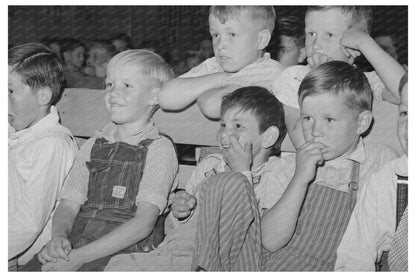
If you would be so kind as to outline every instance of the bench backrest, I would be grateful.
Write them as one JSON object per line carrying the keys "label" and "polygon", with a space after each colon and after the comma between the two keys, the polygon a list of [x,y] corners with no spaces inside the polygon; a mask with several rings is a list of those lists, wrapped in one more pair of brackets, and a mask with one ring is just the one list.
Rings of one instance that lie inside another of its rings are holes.
{"label": "bench backrest", "polygon": [[[62,124],[71,130],[75,136],[82,137],[89,137],[93,135],[94,131],[103,127],[110,122],[104,103],[104,90],[80,89],[66,89],[57,105],[61,118]],[[216,134],[219,126],[218,122],[206,118],[195,104],[186,109],[178,112],[169,112],[159,109],[154,116],[154,120],[157,124],[162,132],[171,136],[175,143],[212,146],[216,145]],[[370,132],[365,139],[367,142],[376,143],[383,143],[390,146],[401,154],[402,151],[398,141],[396,133],[397,115],[397,106],[384,101],[375,101],[373,107],[374,123]],[[287,135],[282,147],[282,151],[291,152],[295,150]]]}

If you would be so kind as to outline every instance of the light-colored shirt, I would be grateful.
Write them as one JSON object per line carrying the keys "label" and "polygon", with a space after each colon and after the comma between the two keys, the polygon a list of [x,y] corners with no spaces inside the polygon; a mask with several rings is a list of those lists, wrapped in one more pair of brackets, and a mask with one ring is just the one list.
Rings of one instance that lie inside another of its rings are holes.
{"label": "light-colored shirt", "polygon": [[[271,90],[273,81],[279,76],[283,69],[279,62],[272,60],[269,53],[265,53],[263,57],[241,69],[237,72],[230,75],[227,80],[227,84],[234,84],[242,86],[260,86]],[[178,78],[185,77],[197,77],[213,73],[224,72],[220,65],[217,61],[215,57],[211,57]]]}
{"label": "light-colored shirt", "polygon": [[9,250],[8,255],[9,259],[25,251],[27,252],[19,259],[19,263],[23,264],[30,258],[50,239],[52,211],[53,211],[64,181],[73,163],[77,151],[77,147],[70,131],[59,124],[59,117],[56,109],[52,105],[50,113],[31,127],[15,132],[10,132],[8,141],[9,149],[9,174],[10,178],[9,183],[9,216],[8,234]]}
{"label": "light-colored shirt", "polygon": [[340,271],[375,271],[375,262],[379,260],[383,252],[390,249],[395,232],[396,224],[396,206],[397,174],[408,177],[408,157],[405,155],[398,159],[390,162],[381,167],[377,172],[375,172],[364,186],[361,198],[353,212],[348,226],[337,252],[337,261],[335,266],[335,270]]}
{"label": "light-colored shirt", "polygon": [[[125,255],[117,255],[111,259],[105,270],[112,271],[122,270],[131,271],[139,270],[140,271],[154,270],[161,271],[174,271],[178,270],[183,271],[191,270],[191,266],[194,243],[198,217],[198,203],[192,214],[187,220],[180,222],[170,214],[165,223],[165,230],[166,236],[164,240],[157,249],[148,253],[137,253]],[[269,160],[258,168],[251,171],[251,181],[254,187],[254,191],[260,210],[269,209],[279,200],[294,174],[295,164],[295,154],[288,154],[281,158],[275,157],[270,157]],[[203,159],[194,170],[190,179],[186,187],[186,192],[195,195],[198,200],[199,194],[200,186],[207,177],[211,174],[216,174],[212,170],[218,173],[230,170],[220,154],[212,154]]]}
{"label": "light-colored shirt", "polygon": [[[298,96],[298,91],[301,83],[307,73],[311,71],[311,68],[307,65],[297,65],[286,68],[277,78],[272,85],[272,91],[279,101],[286,105],[294,108],[299,109]],[[384,84],[375,71],[371,72],[365,72],[365,74],[373,91],[373,100],[382,100],[382,93],[385,87]]]}
{"label": "light-colored shirt", "polygon": [[[144,169],[142,178],[136,198],[136,203],[145,201],[158,207],[161,214],[165,210],[169,193],[177,187],[177,179],[178,163],[174,147],[169,139],[159,134],[159,130],[153,122],[151,122],[135,135],[126,138],[124,142],[132,145],[136,145],[147,138],[155,140],[149,145]],[[70,200],[83,205],[87,199],[89,176],[89,172],[85,163],[90,160],[92,148],[95,142],[96,138],[103,137],[111,143],[117,142],[114,137],[117,126],[111,123],[101,130],[97,131],[95,136],[86,141],[82,146],[77,155],[73,168],[70,173],[59,198]]]}

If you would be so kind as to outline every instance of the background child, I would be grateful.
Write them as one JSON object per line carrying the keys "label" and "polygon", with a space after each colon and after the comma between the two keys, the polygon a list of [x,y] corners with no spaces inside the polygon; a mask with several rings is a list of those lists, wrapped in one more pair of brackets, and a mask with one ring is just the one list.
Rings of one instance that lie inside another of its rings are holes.
{"label": "background child", "polygon": [[[401,93],[401,102],[399,106],[399,112],[397,130],[399,140],[405,154],[398,159],[390,162],[383,166],[375,173],[364,187],[363,194],[358,203],[351,217],[350,223],[341,242],[339,251],[337,253],[337,263],[334,269],[344,271],[375,271],[375,263],[379,261],[384,251],[390,250],[388,257],[388,264],[391,271],[408,271],[408,263],[407,250],[408,246],[407,229],[407,201],[401,210],[397,209],[398,180],[402,181],[406,180],[406,195],[407,193],[408,161],[408,101],[407,74],[402,78],[403,82]],[[398,213],[401,220],[396,221]],[[396,227],[397,231],[395,236]]]}
{"label": "background child", "polygon": [[306,59],[305,42],[304,19],[296,16],[287,16],[285,17],[281,17],[277,19],[277,27],[279,38],[279,43],[277,55],[277,59],[282,66],[284,68],[301,63]]}
{"label": "background child", "polygon": [[[217,139],[221,150],[221,154],[213,154],[206,157],[200,162],[194,171],[186,187],[186,191],[177,192],[173,199],[172,212],[168,218],[166,230],[167,235],[164,241],[156,250],[149,253],[140,253],[116,256],[109,263],[105,270],[121,270],[125,271],[144,270],[177,270],[181,271],[190,270],[194,248],[196,230],[198,222],[208,222],[200,216],[200,200],[203,195],[220,191],[230,197],[241,197],[232,201],[238,203],[248,195],[240,192],[240,188],[244,190],[248,189],[252,191],[253,195],[251,208],[256,211],[270,208],[277,200],[283,192],[293,174],[294,164],[294,156],[282,158],[275,156],[280,154],[280,146],[286,134],[282,106],[275,97],[264,88],[258,87],[243,87],[224,97],[221,108],[220,128],[217,135]],[[235,220],[228,217],[227,212],[233,213],[224,206],[224,213],[222,218],[226,222]],[[244,219],[239,218],[241,223],[234,222],[237,230],[245,224]],[[257,232],[249,235],[259,235],[259,224],[252,230]],[[231,241],[221,242],[221,247],[228,247]],[[208,233],[218,225],[213,225],[204,230]],[[174,217],[186,219],[181,222]],[[253,259],[250,263],[255,263],[259,259]],[[245,209],[250,209],[250,205],[246,205]],[[235,185],[235,189],[227,190]],[[231,231],[231,227],[226,230]]]}
{"label": "background child", "polygon": [[[118,54],[109,62],[107,74],[105,104],[112,122],[90,139],[82,146],[66,183],[60,196],[62,200],[56,211],[53,220],[52,238],[38,255],[43,271],[98,271],[103,270],[111,256],[117,253],[126,253],[142,251],[150,240],[143,241],[152,233],[157,217],[164,212],[170,190],[177,185],[176,178],[178,167],[175,151],[171,141],[160,133],[157,127],[151,120],[153,114],[158,107],[156,99],[160,87],[173,76],[172,70],[160,56],[148,50],[128,50]],[[150,246],[153,242],[151,235]]]}
{"label": "background child", "polygon": [[182,109],[197,100],[201,110],[208,118],[219,118],[222,96],[242,86],[260,86],[270,89],[272,82],[281,72],[281,65],[270,58],[270,54],[263,52],[270,40],[275,23],[276,15],[273,6],[214,6],[210,8],[209,19],[209,25],[215,57],[210,58],[180,77],[168,82],[162,89],[159,98],[160,105],[163,109],[174,110]]}
{"label": "background child", "polygon": [[299,88],[299,103],[301,110],[302,129],[306,141],[297,151],[295,174],[284,194],[274,207],[263,216],[261,225],[263,245],[268,250],[275,253],[265,253],[263,269],[275,271],[330,271],[334,269],[337,249],[347,226],[361,186],[380,165],[393,159],[396,155],[391,149],[383,145],[365,145],[360,137],[369,128],[371,121],[372,91],[364,74],[347,63],[339,61],[333,61],[322,64],[306,75]]}
{"label": "background child", "polygon": [[[284,104],[286,123],[291,141],[297,149],[304,143],[299,120],[298,89],[303,78],[310,70],[327,61],[334,60],[344,61],[352,64],[357,56],[362,53],[374,68],[376,72],[365,73],[373,91],[374,100],[384,99],[394,103],[398,103],[397,93],[398,81],[405,72],[390,55],[385,52],[369,35],[372,19],[372,12],[370,7],[356,6],[311,6],[307,10],[305,18],[305,31],[306,37],[305,41],[308,66],[296,66],[287,68],[275,81],[272,89],[277,98]],[[385,68],[390,68],[392,73],[387,73]],[[384,83],[388,86],[386,91]]]}
{"label": "background child", "polygon": [[33,256],[50,237],[51,228],[50,217],[65,179],[73,163],[77,149],[76,144],[70,131],[59,124],[59,117],[54,105],[61,96],[64,79],[62,63],[58,56],[41,44],[24,44],[10,49],[8,59],[8,105],[9,135],[8,144],[10,165],[18,177],[9,179],[9,187],[13,186],[9,191],[8,256],[9,260],[25,252],[20,258],[19,263],[23,264],[27,262],[29,257]]}
{"label": "background child", "polygon": [[94,69],[93,72],[94,72],[93,76],[100,78],[105,78],[107,70],[107,66],[110,60],[116,53],[116,49],[113,44],[105,40],[94,40],[89,47],[88,51],[86,64]]}
{"label": "background child", "polygon": [[112,36],[110,40],[111,42],[115,47],[118,52],[121,52],[126,50],[133,49],[133,44],[131,39],[130,36],[125,33],[118,33],[113,36]]}

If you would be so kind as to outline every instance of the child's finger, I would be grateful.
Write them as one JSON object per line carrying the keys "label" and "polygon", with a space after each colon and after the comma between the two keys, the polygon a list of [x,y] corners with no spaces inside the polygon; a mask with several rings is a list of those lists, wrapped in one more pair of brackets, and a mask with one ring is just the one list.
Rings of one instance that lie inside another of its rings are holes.
{"label": "child's finger", "polygon": [[244,146],[244,151],[245,153],[250,154],[252,153],[252,145],[251,141],[247,141]]}

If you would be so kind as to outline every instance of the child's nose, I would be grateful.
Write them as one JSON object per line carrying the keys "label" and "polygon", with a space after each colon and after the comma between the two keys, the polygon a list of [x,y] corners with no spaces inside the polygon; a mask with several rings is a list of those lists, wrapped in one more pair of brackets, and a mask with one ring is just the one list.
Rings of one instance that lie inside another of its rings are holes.
{"label": "child's nose", "polygon": [[314,123],[312,128],[312,132],[311,133],[313,137],[322,137],[323,135],[323,129],[321,125],[322,124],[316,123]]}
{"label": "child's nose", "polygon": [[220,37],[219,36],[218,41],[217,47],[220,49],[224,49],[226,46],[226,42],[224,38],[225,37]]}
{"label": "child's nose", "polygon": [[321,49],[322,47],[322,40],[320,36],[318,36],[314,39],[313,44],[313,48],[314,50]]}

